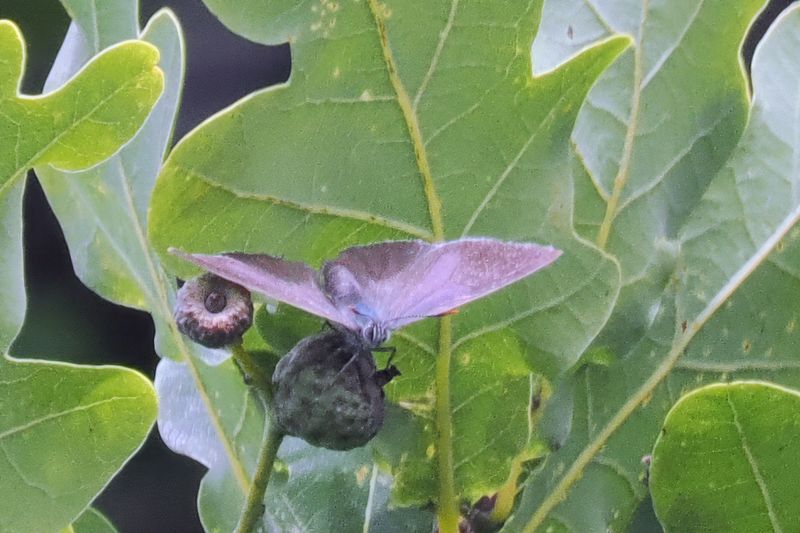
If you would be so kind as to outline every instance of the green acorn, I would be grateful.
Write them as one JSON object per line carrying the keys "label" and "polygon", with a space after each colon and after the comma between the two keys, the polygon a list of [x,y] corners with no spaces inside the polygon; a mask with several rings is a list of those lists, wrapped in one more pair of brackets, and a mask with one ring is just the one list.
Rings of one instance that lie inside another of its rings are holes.
{"label": "green acorn", "polygon": [[253,307],[249,291],[238,285],[212,274],[208,273],[185,282],[178,292],[174,309],[174,317],[179,330],[195,342],[210,348],[219,348],[239,341],[242,334],[252,325]]}
{"label": "green acorn", "polygon": [[278,364],[273,375],[274,393],[274,412],[278,426],[287,434],[299,437],[314,445],[336,450],[346,450],[365,445],[378,431],[384,420],[384,393],[382,387],[390,379],[399,373],[394,366],[378,372],[371,352],[358,340],[341,331],[331,330],[301,340]]}

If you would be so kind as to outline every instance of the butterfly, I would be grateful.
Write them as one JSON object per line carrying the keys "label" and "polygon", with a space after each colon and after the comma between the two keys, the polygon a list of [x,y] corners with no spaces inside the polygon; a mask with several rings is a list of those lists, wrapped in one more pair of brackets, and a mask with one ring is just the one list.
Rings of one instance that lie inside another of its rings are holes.
{"label": "butterfly", "polygon": [[351,333],[367,350],[374,350],[389,339],[392,331],[425,318],[445,315],[468,303],[488,295],[530,275],[556,260],[562,253],[557,248],[531,243],[503,241],[491,238],[463,238],[452,241],[433,243],[418,240],[388,241],[345,249],[335,259],[325,262],[319,271],[304,263],[263,254],[229,253],[214,255],[188,253],[172,248],[169,252],[219,276],[253,291],[326,319],[342,330]]}

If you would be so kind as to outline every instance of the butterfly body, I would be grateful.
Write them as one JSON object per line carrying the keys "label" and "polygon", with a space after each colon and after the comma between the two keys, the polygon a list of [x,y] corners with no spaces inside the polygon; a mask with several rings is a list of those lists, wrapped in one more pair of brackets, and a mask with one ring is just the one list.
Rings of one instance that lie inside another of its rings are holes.
{"label": "butterfly body", "polygon": [[437,244],[417,240],[389,241],[344,249],[336,259],[324,263],[319,272],[305,264],[263,254],[226,253],[218,255],[188,254],[175,250],[171,252],[243,287],[324,318],[338,325],[338,329],[356,337],[364,348],[373,350],[390,338],[391,331],[424,318],[446,314],[463,305],[494,292],[531,274],[553,262],[562,252],[550,246],[485,238],[466,238]]}

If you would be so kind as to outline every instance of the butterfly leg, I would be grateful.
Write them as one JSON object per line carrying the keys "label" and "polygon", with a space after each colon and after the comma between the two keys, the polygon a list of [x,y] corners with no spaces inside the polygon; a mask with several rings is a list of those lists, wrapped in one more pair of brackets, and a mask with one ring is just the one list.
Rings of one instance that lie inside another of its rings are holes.
{"label": "butterfly leg", "polygon": [[391,364],[392,360],[396,353],[397,349],[393,346],[383,346],[381,347],[377,347],[372,349],[372,351],[377,352],[385,352],[390,354],[387,360],[386,367],[388,368]]}
{"label": "butterfly leg", "polygon": [[337,374],[337,379],[356,359],[360,356],[360,352],[356,352],[339,371]]}
{"label": "butterfly leg", "polygon": [[396,353],[396,347],[390,346],[374,348],[373,351],[380,352],[387,352],[390,354],[387,360],[386,365],[383,369],[375,372],[374,377],[377,383],[382,387],[389,383],[393,379],[401,374],[398,368],[391,363]]}

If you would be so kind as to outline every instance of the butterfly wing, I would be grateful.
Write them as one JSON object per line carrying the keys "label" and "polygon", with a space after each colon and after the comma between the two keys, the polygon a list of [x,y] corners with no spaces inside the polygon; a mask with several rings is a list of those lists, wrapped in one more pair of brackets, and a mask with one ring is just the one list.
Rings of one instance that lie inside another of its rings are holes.
{"label": "butterfly wing", "polygon": [[487,238],[467,238],[454,241],[432,244],[419,241],[397,241],[347,249],[336,260],[325,265],[323,275],[326,290],[336,305],[362,306],[370,311],[376,320],[383,322],[393,329],[428,316],[436,316],[492,293],[531,274],[553,262],[562,253],[555,248],[531,243],[508,242]]}
{"label": "butterfly wing", "polygon": [[391,286],[393,280],[416,261],[430,248],[431,244],[421,241],[388,241],[371,245],[352,247],[345,250],[334,260],[325,263],[321,270],[323,285],[332,302],[338,307],[343,309],[361,306],[371,308],[378,317],[385,315],[386,287]]}
{"label": "butterfly wing", "polygon": [[197,265],[216,275],[271,298],[288,304],[313,314],[344,325],[352,329],[358,328],[352,321],[350,315],[341,312],[332,303],[321,289],[317,281],[317,272],[303,262],[294,262],[263,254],[226,253],[218,255],[191,254],[170,248],[171,253]]}

